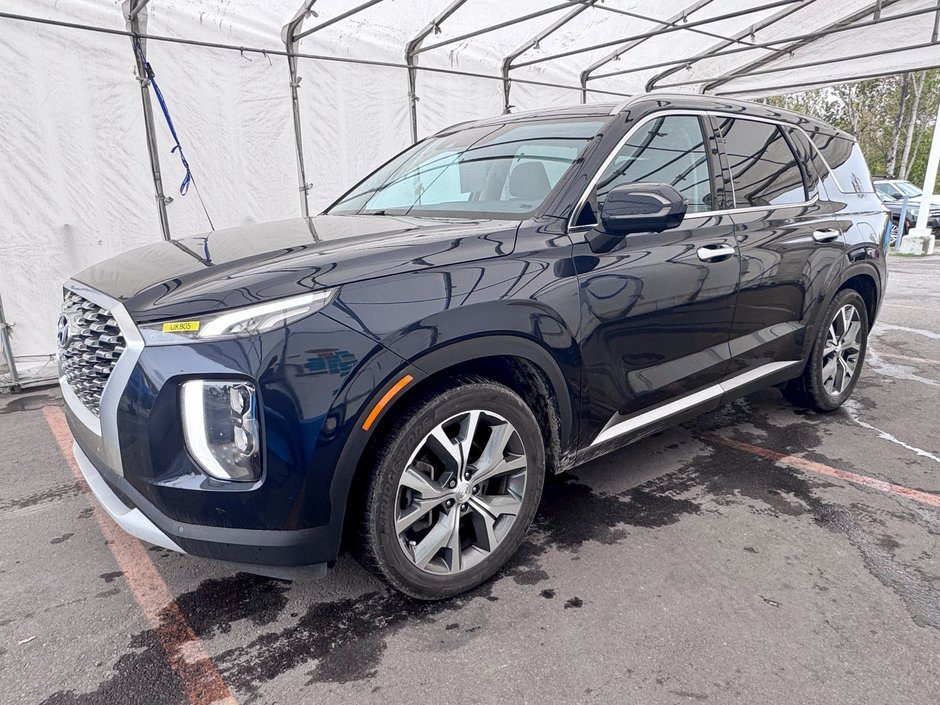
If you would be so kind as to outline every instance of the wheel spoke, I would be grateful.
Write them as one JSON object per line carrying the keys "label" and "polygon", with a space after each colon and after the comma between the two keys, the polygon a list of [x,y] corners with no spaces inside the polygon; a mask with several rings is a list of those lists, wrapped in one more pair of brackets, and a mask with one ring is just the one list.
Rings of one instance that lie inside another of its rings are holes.
{"label": "wheel spoke", "polygon": [[488,553],[496,549],[499,543],[495,533],[495,523],[496,519],[487,512],[481,510],[471,502],[472,512],[471,517],[471,522],[474,529],[478,547],[482,550]]}
{"label": "wheel spoke", "polygon": [[458,441],[458,445],[460,456],[460,464],[459,468],[461,473],[466,470],[471,450],[472,444],[476,434],[480,419],[481,411],[474,410],[469,412],[461,425],[461,433]]}
{"label": "wheel spoke", "polygon": [[429,500],[443,498],[450,494],[450,490],[442,486],[412,466],[405,469],[399,484],[419,494],[422,500]]}
{"label": "wheel spoke", "polygon": [[510,472],[521,470],[527,468],[527,459],[525,455],[513,455],[505,458],[498,459],[496,462],[487,468],[474,472],[472,476],[472,481],[477,484]]}
{"label": "wheel spoke", "polygon": [[848,344],[853,344],[857,345],[859,341],[861,329],[861,324],[859,320],[853,320],[849,326],[841,341],[844,349]]}
{"label": "wheel spoke", "polygon": [[494,519],[504,515],[517,515],[521,507],[521,499],[511,494],[504,495],[483,495],[470,498],[470,505],[479,512],[488,514]]}
{"label": "wheel spoke", "polygon": [[837,370],[834,382],[834,390],[837,395],[842,393],[846,385],[846,374],[844,362],[840,355],[837,359]]}
{"label": "wheel spoke", "polygon": [[428,533],[413,549],[413,559],[417,567],[424,569],[437,554],[451,542],[455,530],[459,528],[459,511],[456,507],[449,512],[445,514],[444,513]]}
{"label": "wheel spoke", "polygon": [[842,325],[842,330],[841,339],[845,340],[845,336],[849,329],[851,324],[852,316],[854,313],[854,307],[846,305],[840,310]]}
{"label": "wheel spoke", "polygon": [[458,444],[445,433],[443,425],[439,425],[431,432],[426,440],[426,445],[436,457],[444,463],[446,470],[453,473],[457,473],[461,470],[462,460],[460,448]]}
{"label": "wheel spoke", "polygon": [[840,357],[840,362],[843,368],[846,377],[845,381],[846,385],[851,381],[851,379],[854,375],[856,367],[856,363],[850,360],[846,356]]}
{"label": "wheel spoke", "polygon": [[395,528],[397,533],[401,534],[425,516],[433,509],[446,501],[447,496],[445,495],[430,500],[416,499],[411,506],[405,509],[396,520]]}
{"label": "wheel spoke", "polygon": [[461,512],[456,505],[450,513],[452,516],[452,525],[446,546],[448,550],[447,561],[450,572],[453,573],[459,572],[462,568],[462,552],[460,532]]}

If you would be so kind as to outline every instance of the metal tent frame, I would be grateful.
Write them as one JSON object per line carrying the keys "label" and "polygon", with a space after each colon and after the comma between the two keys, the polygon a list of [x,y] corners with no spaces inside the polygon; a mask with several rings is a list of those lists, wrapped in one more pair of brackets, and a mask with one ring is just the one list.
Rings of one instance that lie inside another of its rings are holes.
{"label": "metal tent frame", "polygon": [[[863,8],[841,15],[835,5],[821,0],[760,0],[727,12],[707,14],[715,0],[689,0],[687,5],[667,18],[605,4],[605,0],[547,0],[541,9],[524,11],[476,29],[428,43],[456,14],[471,12],[475,0],[436,0],[442,8],[403,44],[403,62],[303,52],[304,40],[382,4],[385,0],[364,0],[308,28],[317,0],[305,0],[281,30],[282,50],[150,34],[147,30],[148,8],[160,0],[123,0],[124,30],[3,12],[0,18],[124,36],[130,39],[140,89],[147,150],[162,238],[172,239],[166,205],[170,202],[164,191],[150,86],[145,69],[147,42],[166,42],[286,58],[287,62],[301,213],[310,216],[309,194],[311,187],[306,171],[302,136],[304,123],[299,96],[301,59],[405,69],[408,78],[401,95],[407,101],[411,142],[418,141],[418,74],[445,74],[500,81],[504,114],[512,111],[511,93],[514,83],[577,91],[581,102],[587,102],[589,93],[624,98],[627,93],[595,87],[598,81],[657,71],[645,82],[646,90],[698,87],[701,92],[735,95],[734,81],[748,77],[777,75],[789,71],[861,60],[936,47],[935,59],[920,60],[917,69],[940,67],[940,0],[929,6],[885,14],[903,6],[904,0],[874,0]],[[545,25],[537,31],[527,30],[526,39],[500,59],[497,72],[489,73],[420,65],[420,56],[475,40],[508,28],[545,18]],[[862,29],[931,16],[934,20],[930,40],[811,60],[795,59],[796,52],[806,53],[820,40]],[[652,29],[532,57],[546,39],[566,29],[587,12],[624,16],[652,25]],[[643,61],[644,45],[665,35],[689,33],[718,40],[703,50],[665,60]],[[593,51],[592,60],[579,67],[577,84],[519,77],[519,70],[565,60],[569,66]],[[822,27],[784,37],[758,38],[807,7],[835,16]],[[689,70],[706,60],[749,53],[762,51],[762,55],[710,76],[669,81],[681,70]],[[772,86],[780,92],[841,82],[831,77],[824,80],[774,81]],[[10,347],[9,328],[0,316],[0,339],[15,385],[16,371]],[[741,30],[726,34],[719,30],[721,23],[760,14],[758,21]],[[895,72],[877,67],[872,71],[845,70],[844,81],[862,80]],[[631,58],[631,65],[611,71],[611,64]],[[940,126],[935,131],[934,141],[940,144]],[[597,59],[596,53],[604,49],[611,49]]]}

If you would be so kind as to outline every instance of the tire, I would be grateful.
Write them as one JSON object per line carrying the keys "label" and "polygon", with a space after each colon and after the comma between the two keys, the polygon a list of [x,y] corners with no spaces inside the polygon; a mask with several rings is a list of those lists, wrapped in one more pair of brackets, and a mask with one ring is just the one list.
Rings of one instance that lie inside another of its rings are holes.
{"label": "tire", "polygon": [[361,563],[397,590],[419,600],[441,600],[457,595],[484,583],[515,553],[531,524],[539,504],[545,476],[545,453],[542,435],[533,412],[519,396],[502,385],[482,378],[458,379],[451,388],[434,390],[414,401],[373,447],[375,462],[367,490],[356,552]]}
{"label": "tire", "polygon": [[[838,292],[827,309],[817,332],[809,359],[800,377],[788,382],[783,389],[784,396],[795,405],[823,412],[833,411],[841,406],[852,394],[861,372],[866,354],[869,328],[866,303],[854,289],[845,289]],[[841,335],[844,325],[843,311],[852,317],[848,335],[853,340],[843,340]],[[852,335],[854,323],[858,324],[857,335]],[[851,367],[851,375],[847,374]]]}

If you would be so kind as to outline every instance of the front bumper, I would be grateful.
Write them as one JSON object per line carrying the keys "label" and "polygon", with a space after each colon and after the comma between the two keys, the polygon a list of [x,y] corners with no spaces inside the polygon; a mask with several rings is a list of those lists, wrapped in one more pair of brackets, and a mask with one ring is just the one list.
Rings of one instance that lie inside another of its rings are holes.
{"label": "front bumper", "polygon": [[[320,540],[315,531],[263,531],[219,528],[179,523],[162,514],[135,491],[132,485],[106,470],[99,470],[76,442],[73,446],[74,456],[87,484],[103,508],[123,530],[141,540],[173,551],[224,561],[236,569],[277,578],[322,577],[328,570],[327,563],[304,565],[305,557],[311,554],[311,543]],[[137,503],[145,505],[143,509]]]}
{"label": "front bumper", "polygon": [[[142,540],[182,553],[233,563],[249,572],[282,577],[322,574],[339,554],[349,476],[336,477],[336,463],[351,425],[339,426],[327,413],[353,362],[368,359],[375,342],[325,317],[311,317],[293,335],[277,330],[252,339],[236,339],[199,345],[146,345],[122,303],[75,281],[66,287],[112,313],[128,342],[114,367],[100,397],[100,416],[91,412],[62,378],[66,414],[75,442],[75,456],[90,486],[104,508],[123,529]],[[254,380],[264,403],[265,467],[262,479],[252,483],[230,483],[210,478],[197,467],[184,446],[178,404],[180,385],[190,378],[246,378]],[[343,364],[319,364],[326,360]]]}

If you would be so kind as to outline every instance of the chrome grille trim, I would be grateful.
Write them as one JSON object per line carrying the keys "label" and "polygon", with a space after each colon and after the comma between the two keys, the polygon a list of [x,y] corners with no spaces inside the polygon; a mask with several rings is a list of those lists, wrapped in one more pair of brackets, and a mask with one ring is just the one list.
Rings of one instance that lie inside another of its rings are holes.
{"label": "chrome grille trim", "polygon": [[64,400],[75,420],[90,430],[98,440],[97,453],[108,468],[123,476],[124,470],[121,455],[117,420],[119,404],[131,376],[144,349],[144,341],[132,319],[121,302],[80,282],[69,280],[64,286],[66,291],[75,293],[109,312],[116,321],[125,340],[126,349],[117,357],[100,398],[99,415],[95,416],[74,393],[66,381],[60,363],[59,376]]}
{"label": "chrome grille trim", "polygon": [[66,331],[65,340],[60,340],[58,351],[60,375],[80,402],[96,416],[100,414],[101,398],[115,365],[126,348],[126,341],[120,326],[110,311],[76,292],[66,289],[62,309],[61,327]]}

